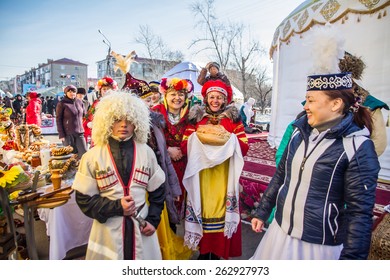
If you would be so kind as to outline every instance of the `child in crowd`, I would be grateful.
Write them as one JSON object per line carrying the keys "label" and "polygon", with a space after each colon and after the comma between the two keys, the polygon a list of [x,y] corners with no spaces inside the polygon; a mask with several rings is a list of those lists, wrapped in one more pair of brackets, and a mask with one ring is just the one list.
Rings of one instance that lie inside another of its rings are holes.
{"label": "child in crowd", "polygon": [[[232,87],[231,86],[230,82],[226,75],[219,71],[220,69],[220,65],[216,62],[209,62],[204,69],[203,67],[197,79],[198,83],[203,86],[207,81],[212,80],[220,80],[224,82],[228,87]],[[207,72],[209,72],[208,76]]]}
{"label": "child in crowd", "polygon": [[155,232],[160,222],[160,217],[165,201],[165,189],[162,185],[165,180],[164,172],[159,166],[153,150],[146,144],[150,128],[149,110],[142,100],[137,97],[126,92],[115,92],[102,98],[96,108],[92,133],[92,139],[95,145],[82,158],[72,187],[76,190],[76,200],[81,210],[89,217],[94,219],[88,244],[86,259],[161,259],[161,254],[157,236]]}

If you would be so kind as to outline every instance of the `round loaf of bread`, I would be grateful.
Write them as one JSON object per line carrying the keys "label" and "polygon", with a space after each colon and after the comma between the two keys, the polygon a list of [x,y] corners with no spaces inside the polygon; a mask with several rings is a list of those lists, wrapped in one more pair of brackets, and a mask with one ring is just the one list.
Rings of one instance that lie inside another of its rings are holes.
{"label": "round loaf of bread", "polygon": [[231,134],[221,125],[217,125],[207,124],[208,125],[203,125],[199,126],[196,132],[197,135],[200,141],[204,144],[212,145],[217,146],[221,146],[225,144],[229,139]]}

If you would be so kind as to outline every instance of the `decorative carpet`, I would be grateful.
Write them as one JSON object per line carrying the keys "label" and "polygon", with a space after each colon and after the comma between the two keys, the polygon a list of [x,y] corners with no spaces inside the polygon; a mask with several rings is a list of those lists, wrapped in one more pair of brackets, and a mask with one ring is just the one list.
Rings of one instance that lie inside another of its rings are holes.
{"label": "decorative carpet", "polygon": [[390,183],[378,182],[377,188],[376,191],[376,201],[374,207],[374,215],[377,217],[381,216],[384,212],[384,208],[385,206],[390,204]]}
{"label": "decorative carpet", "polygon": [[250,221],[251,212],[255,209],[259,202],[261,197],[268,185],[276,169],[275,162],[275,154],[276,150],[270,147],[267,141],[267,134],[261,133],[263,134],[247,135],[248,137],[249,149],[247,154],[244,158],[244,167],[240,179],[240,183],[242,187],[242,190],[240,194],[240,198],[241,218],[244,220]]}
{"label": "decorative carpet", "polygon": [[[244,165],[240,180],[242,190],[240,194],[240,205],[241,217],[243,220],[250,221],[252,213],[258,204],[264,191],[266,189],[276,170],[275,159],[275,155],[276,149],[270,147],[267,141],[268,134],[261,133],[261,134],[248,135],[249,150],[247,154],[244,158]],[[379,217],[384,211],[384,207],[390,203],[390,183],[378,182],[376,193],[376,200],[374,208],[374,213],[375,217]]]}

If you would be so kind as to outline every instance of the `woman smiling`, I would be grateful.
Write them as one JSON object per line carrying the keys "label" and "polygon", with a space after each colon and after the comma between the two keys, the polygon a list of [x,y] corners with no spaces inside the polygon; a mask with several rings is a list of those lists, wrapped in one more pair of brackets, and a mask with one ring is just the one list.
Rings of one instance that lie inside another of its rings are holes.
{"label": "woman smiling", "polygon": [[187,158],[183,153],[180,147],[184,132],[188,123],[188,101],[192,94],[193,88],[193,83],[189,80],[177,78],[162,78],[159,89],[163,96],[163,103],[157,105],[152,108],[153,111],[161,113],[164,116],[166,124],[164,131],[168,152],[180,183],[182,194],[176,204],[180,217],[184,217],[184,201],[185,193],[182,181],[187,163]]}
{"label": "woman smiling", "polygon": [[202,95],[204,99],[204,106],[197,105],[191,108],[189,115],[189,122],[183,138],[182,151],[188,154],[188,163],[184,177],[184,184],[188,193],[187,198],[187,208],[185,220],[185,244],[194,249],[199,245],[199,259],[215,259],[241,256],[241,227],[238,202],[239,188],[238,182],[243,166],[243,157],[248,151],[248,142],[238,110],[235,106],[228,106],[233,98],[231,88],[219,80],[205,82],[202,88]]}

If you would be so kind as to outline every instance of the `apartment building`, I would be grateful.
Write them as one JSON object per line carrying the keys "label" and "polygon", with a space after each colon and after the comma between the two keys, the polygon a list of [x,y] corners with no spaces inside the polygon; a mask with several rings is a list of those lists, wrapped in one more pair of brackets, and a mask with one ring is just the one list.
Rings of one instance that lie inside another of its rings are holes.
{"label": "apartment building", "polygon": [[58,91],[62,91],[62,88],[67,85],[72,84],[78,87],[88,87],[88,82],[87,71],[88,65],[83,63],[66,58],[56,60],[48,59],[46,63],[39,64],[37,67],[25,72],[25,73],[16,77],[16,93],[25,93],[26,85],[34,85],[37,89],[43,86],[48,88],[53,87],[58,88]]}
{"label": "apartment building", "polygon": [[[150,59],[146,58],[136,57],[135,62],[131,64],[129,72],[136,78],[149,82],[153,80],[160,80],[163,74],[180,62],[155,59]],[[109,59],[105,59],[97,62],[97,75],[98,79],[99,79],[105,76],[109,76],[115,79],[120,87],[125,83],[125,74],[121,72],[121,70],[114,71],[114,68],[116,61],[115,57],[110,56]]]}

